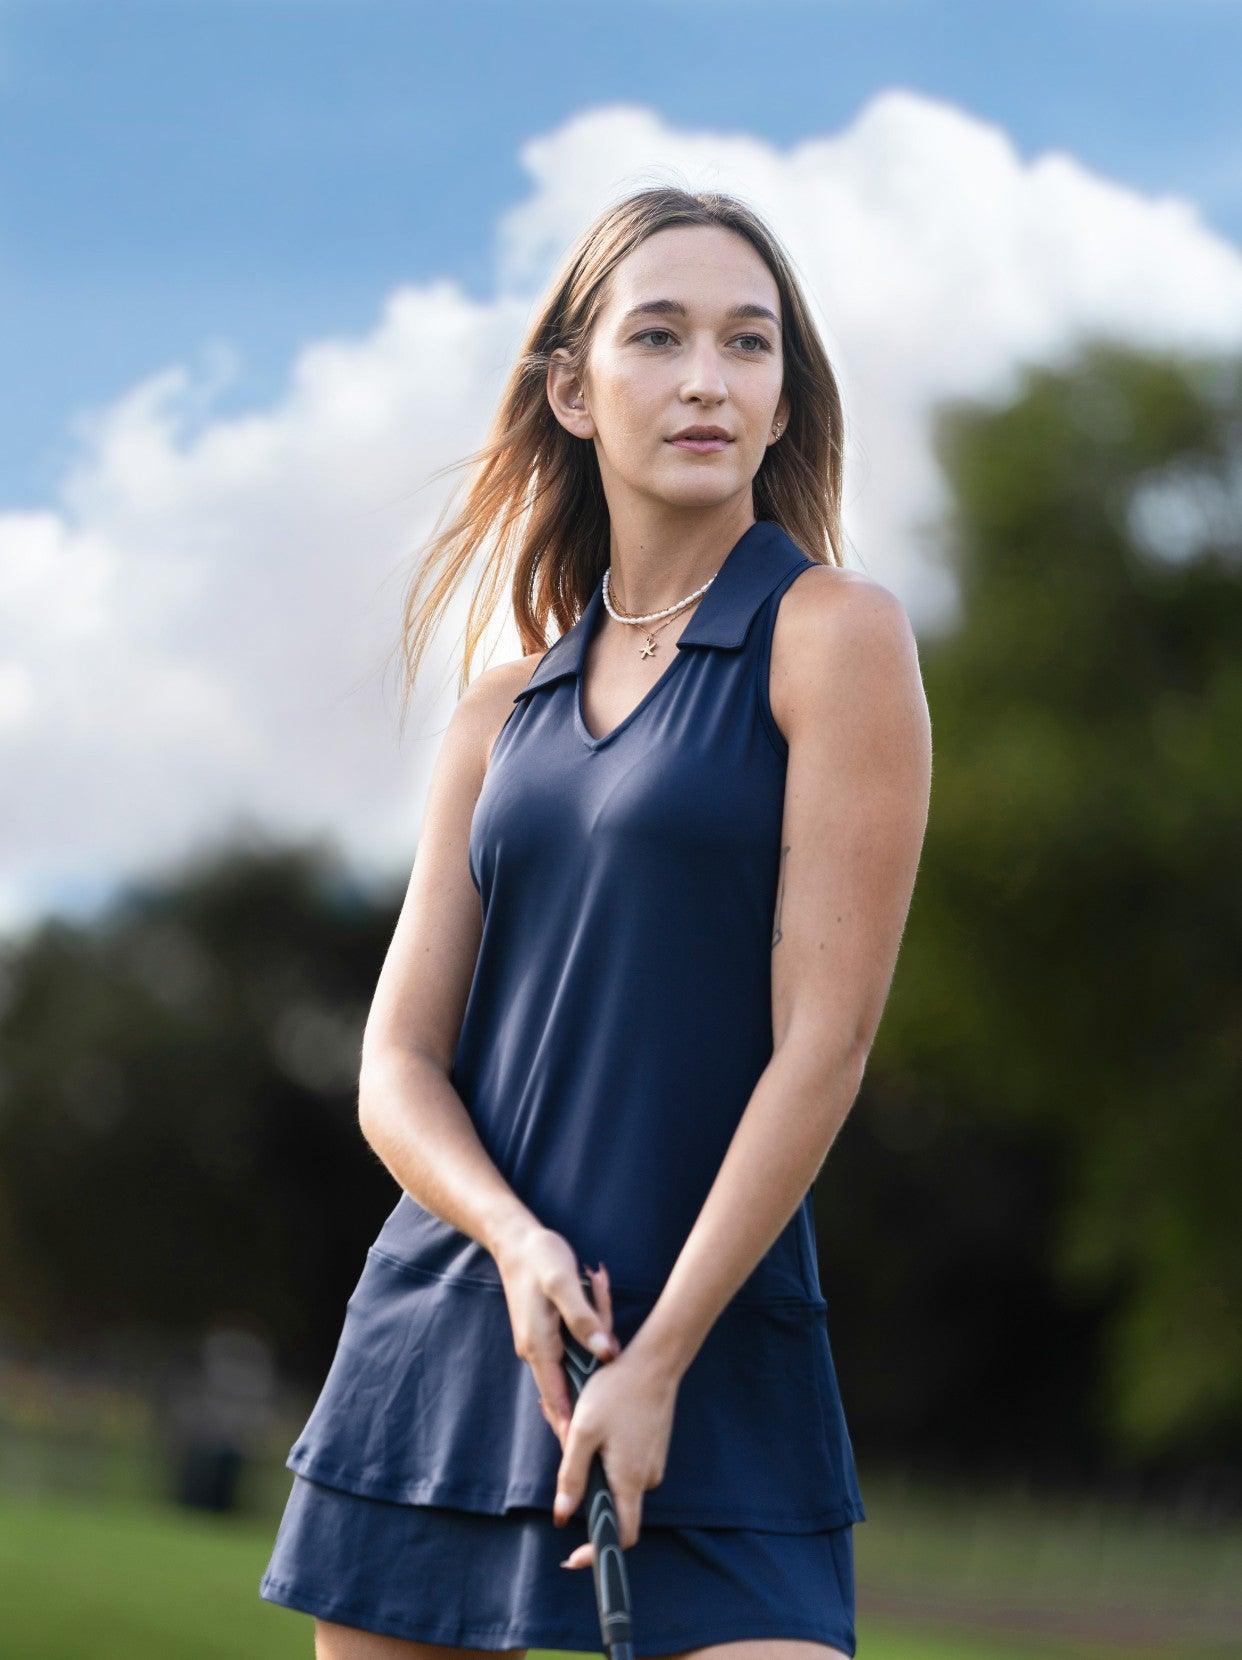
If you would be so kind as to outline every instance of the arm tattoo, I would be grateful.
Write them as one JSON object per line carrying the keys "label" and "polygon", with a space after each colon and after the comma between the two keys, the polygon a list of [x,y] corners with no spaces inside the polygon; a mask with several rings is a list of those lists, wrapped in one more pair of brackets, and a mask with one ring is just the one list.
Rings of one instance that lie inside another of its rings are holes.
{"label": "arm tattoo", "polygon": [[790,849],[787,845],[781,848],[778,887],[776,903],[774,927],[771,943],[773,949],[782,937],[781,916],[784,893],[786,857]]}

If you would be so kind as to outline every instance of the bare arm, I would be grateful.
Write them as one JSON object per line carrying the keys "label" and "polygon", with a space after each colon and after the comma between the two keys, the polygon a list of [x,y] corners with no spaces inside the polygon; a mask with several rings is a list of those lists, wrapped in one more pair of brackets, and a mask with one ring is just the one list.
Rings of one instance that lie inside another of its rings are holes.
{"label": "bare arm", "polygon": [[719,1315],[786,1226],[821,1167],[856,1096],[888,993],[913,890],[927,817],[931,770],[931,733],[914,638],[904,610],[887,588],[853,573],[830,571],[797,578],[781,603],[772,645],[772,711],[789,745],[781,859],[772,940],[773,1054],[754,1089],[710,1192],[658,1300],[631,1344],[673,1379],[683,1375]]}
{"label": "bare arm", "polygon": [[438,754],[406,896],[376,986],[363,1037],[359,1090],[359,1122],[363,1135],[402,1188],[423,1207],[495,1252],[506,1235],[535,1221],[490,1159],[449,1076],[481,937],[481,904],[468,870],[468,838],[471,818],[495,738],[536,658],[490,668],[471,683],[454,710]]}
{"label": "bare arm", "polygon": [[538,658],[533,655],[486,671],[468,688],[454,711],[439,752],[407,893],[378,980],[364,1033],[359,1086],[359,1122],[363,1135],[402,1189],[424,1208],[485,1246],[500,1267],[516,1352],[530,1365],[548,1424],[559,1434],[567,1426],[573,1403],[563,1368],[562,1317],[576,1336],[607,1360],[617,1352],[606,1278],[596,1285],[595,1308],[582,1291],[574,1248],[522,1204],[481,1143],[464,1101],[451,1083],[452,1063],[481,939],[482,910],[467,864],[469,829],[492,745]]}

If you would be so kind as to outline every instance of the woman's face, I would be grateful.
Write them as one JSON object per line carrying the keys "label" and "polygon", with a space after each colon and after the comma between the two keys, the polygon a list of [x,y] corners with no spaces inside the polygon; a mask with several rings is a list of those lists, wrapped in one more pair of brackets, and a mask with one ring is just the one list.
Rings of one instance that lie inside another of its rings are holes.
{"label": "woman's face", "polygon": [[[559,419],[576,437],[593,438],[606,494],[613,512],[627,491],[671,507],[710,507],[749,490],[777,424],[784,425],[788,406],[782,396],[783,362],[779,296],[774,278],[750,243],[734,232],[716,226],[682,226],[656,232],[630,253],[614,271],[608,299],[595,325],[582,384],[562,365],[552,365],[548,393]],[[727,440],[699,450],[674,440],[692,425],[722,428]]]}

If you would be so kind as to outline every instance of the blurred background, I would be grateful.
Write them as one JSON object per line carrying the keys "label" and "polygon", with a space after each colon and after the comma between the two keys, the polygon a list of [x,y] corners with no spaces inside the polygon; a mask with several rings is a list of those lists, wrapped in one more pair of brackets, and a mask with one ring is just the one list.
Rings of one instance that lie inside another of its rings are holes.
{"label": "blurred background", "polygon": [[[459,634],[444,630],[401,735],[392,655],[410,562],[483,433],[532,306],[568,243],[615,194],[660,181],[737,192],[771,220],[811,292],[847,401],[847,560],[897,592],[916,625],[937,745],[931,823],[901,961],[862,1092],[815,1186],[830,1331],[869,1517],[856,1531],[860,1651],[869,1660],[1242,1654],[1242,120],[1242,7],[1226,1],[1096,0],[1031,8],[939,3],[420,4],[366,0],[8,0],[0,5],[0,298],[0,775],[0,1654],[34,1660],[310,1654],[310,1619],[259,1601],[256,1588],[291,1478],[282,1462],[322,1381],[363,1256],[397,1190],[356,1129],[360,1030],[416,848],[428,774],[455,695]],[[513,631],[497,631],[491,661],[517,654]]]}

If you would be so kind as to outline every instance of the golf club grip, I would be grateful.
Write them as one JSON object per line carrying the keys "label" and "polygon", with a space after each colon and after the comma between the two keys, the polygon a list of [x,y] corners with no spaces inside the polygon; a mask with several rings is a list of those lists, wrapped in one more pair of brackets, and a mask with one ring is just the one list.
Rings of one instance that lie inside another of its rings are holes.
{"label": "golf club grip", "polygon": [[[593,1555],[592,1567],[603,1649],[614,1660],[632,1660],[632,1617],[629,1588],[614,1501],[606,1477],[599,1451],[592,1456],[586,1483],[585,1514]],[[602,1362],[581,1344],[562,1320],[561,1333],[565,1351],[563,1365],[575,1406],[588,1377]],[[594,1306],[590,1280],[584,1275],[579,1278],[589,1302]]]}

